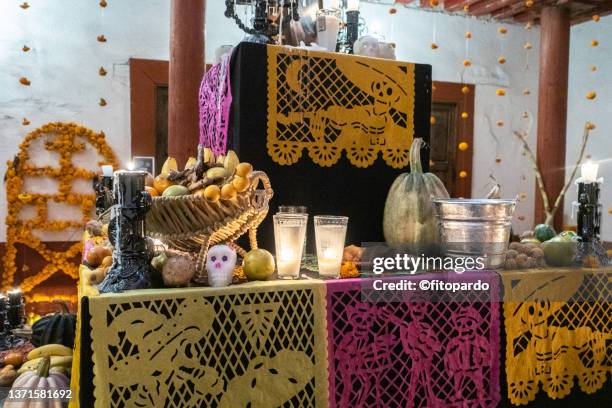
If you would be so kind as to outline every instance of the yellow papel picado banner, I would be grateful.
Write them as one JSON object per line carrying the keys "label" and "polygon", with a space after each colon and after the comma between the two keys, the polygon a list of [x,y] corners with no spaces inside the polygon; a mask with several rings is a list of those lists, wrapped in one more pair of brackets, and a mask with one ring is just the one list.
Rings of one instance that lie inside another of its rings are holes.
{"label": "yellow papel picado banner", "polygon": [[267,151],[271,158],[280,165],[291,165],[297,162],[305,149],[314,163],[326,168],[337,163],[343,151],[352,165],[362,168],[370,167],[380,155],[388,165],[394,168],[403,168],[410,162],[408,153],[414,134],[414,105],[415,65],[410,63],[272,46],[267,46],[268,68]]}

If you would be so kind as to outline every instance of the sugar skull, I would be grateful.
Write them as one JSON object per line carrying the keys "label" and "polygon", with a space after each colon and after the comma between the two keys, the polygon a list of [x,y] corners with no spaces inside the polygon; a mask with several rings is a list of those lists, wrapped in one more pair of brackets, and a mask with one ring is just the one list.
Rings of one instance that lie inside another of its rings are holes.
{"label": "sugar skull", "polygon": [[237,259],[237,254],[232,248],[226,245],[215,245],[208,250],[206,264],[206,269],[208,277],[209,286],[216,287],[223,287],[231,284],[233,276],[233,272]]}

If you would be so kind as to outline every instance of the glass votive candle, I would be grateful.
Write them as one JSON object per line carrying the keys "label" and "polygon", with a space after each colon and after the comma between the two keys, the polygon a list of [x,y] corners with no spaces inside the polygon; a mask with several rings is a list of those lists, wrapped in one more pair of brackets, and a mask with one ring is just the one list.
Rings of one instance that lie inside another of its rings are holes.
{"label": "glass votive candle", "polygon": [[345,240],[348,221],[348,217],[338,216],[315,216],[314,220],[318,267],[320,277],[329,278],[338,278],[340,273]]}
{"label": "glass votive candle", "polygon": [[[294,214],[307,215],[308,210],[306,206],[283,205],[279,205],[277,214]],[[306,257],[307,252],[306,247],[307,247],[308,233],[308,224],[306,227],[305,237],[303,245],[302,256],[302,262],[304,262]]]}
{"label": "glass votive candle", "polygon": [[276,258],[276,262],[279,279],[298,279],[300,276],[301,263],[306,233],[306,228],[308,220],[308,214],[292,214],[282,213],[273,216],[275,240]]}

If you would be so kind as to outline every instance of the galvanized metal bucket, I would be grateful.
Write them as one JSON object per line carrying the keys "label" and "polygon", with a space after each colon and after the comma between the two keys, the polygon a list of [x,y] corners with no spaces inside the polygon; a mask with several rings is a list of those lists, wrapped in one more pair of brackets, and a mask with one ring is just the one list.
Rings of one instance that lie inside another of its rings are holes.
{"label": "galvanized metal bucket", "polygon": [[517,200],[489,199],[434,199],[433,202],[436,215],[438,219],[443,253],[450,257],[482,257],[485,268],[496,269],[503,265],[510,237],[511,223]]}

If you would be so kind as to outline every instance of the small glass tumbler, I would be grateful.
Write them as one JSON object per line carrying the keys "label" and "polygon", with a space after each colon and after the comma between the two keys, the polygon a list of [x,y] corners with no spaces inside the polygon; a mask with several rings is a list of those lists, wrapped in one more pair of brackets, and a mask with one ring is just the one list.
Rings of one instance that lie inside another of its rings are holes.
{"label": "small glass tumbler", "polygon": [[276,255],[276,261],[279,279],[299,279],[300,275],[300,271],[308,218],[308,214],[291,214],[283,213],[273,215]]}
{"label": "small glass tumbler", "polygon": [[316,16],[317,44],[327,50],[332,52],[336,51],[338,35],[342,23],[340,10],[334,9],[323,9],[317,11]]}
{"label": "small glass tumbler", "polygon": [[319,276],[323,278],[338,278],[340,273],[348,221],[348,217],[338,216],[315,216],[314,220],[318,267],[319,269]]}
{"label": "small glass tumbler", "polygon": [[[293,214],[308,215],[308,210],[306,206],[281,205],[278,208],[277,214]],[[306,235],[304,241],[302,255],[302,263],[305,262],[307,253],[308,229],[308,224],[306,227]]]}

